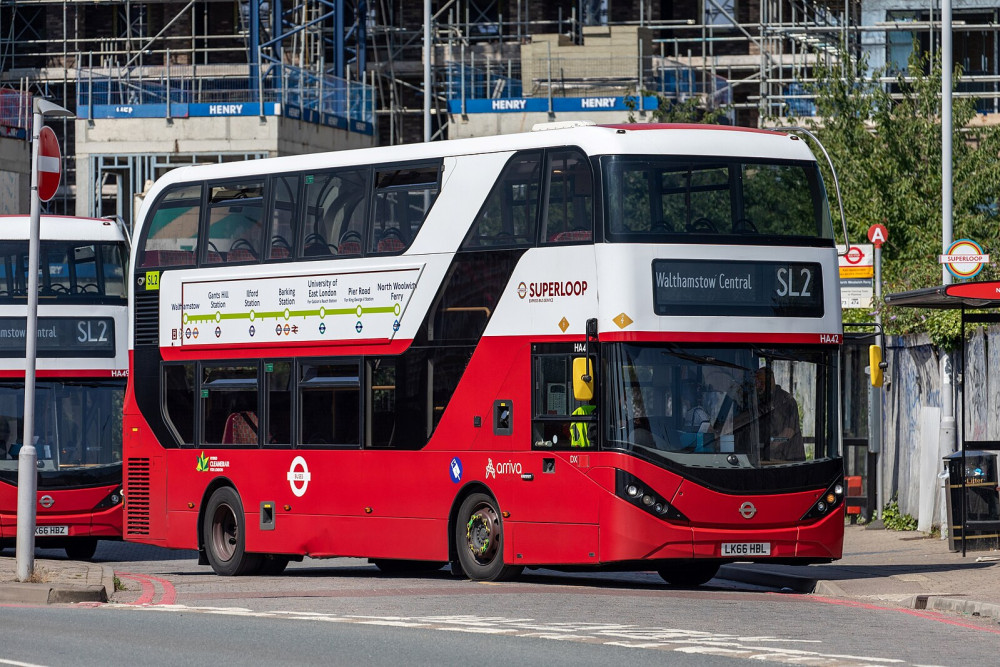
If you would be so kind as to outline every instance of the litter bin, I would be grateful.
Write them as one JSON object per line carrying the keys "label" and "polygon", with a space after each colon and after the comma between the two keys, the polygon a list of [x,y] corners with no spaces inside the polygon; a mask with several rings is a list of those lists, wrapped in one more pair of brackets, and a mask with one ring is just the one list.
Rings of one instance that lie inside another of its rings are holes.
{"label": "litter bin", "polygon": [[[965,451],[964,462],[962,452],[957,452],[944,457],[948,474],[948,492],[946,496],[949,548],[953,551],[964,551],[996,549],[1000,544],[1000,492],[998,484],[997,453],[981,451]],[[966,499],[964,523],[962,493],[964,488]]]}

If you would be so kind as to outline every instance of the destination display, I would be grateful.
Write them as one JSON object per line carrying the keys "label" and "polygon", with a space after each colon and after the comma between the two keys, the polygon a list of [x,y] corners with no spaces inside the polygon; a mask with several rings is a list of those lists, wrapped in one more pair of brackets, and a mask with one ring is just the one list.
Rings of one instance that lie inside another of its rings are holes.
{"label": "destination display", "polygon": [[737,316],[820,317],[824,314],[821,264],[796,262],[708,261],[661,259],[653,261],[653,289],[655,314],[663,316]]}
{"label": "destination display", "polygon": [[330,273],[315,275],[216,281],[184,282],[181,290],[182,302],[170,305],[178,316],[178,327],[171,329],[169,345],[187,346],[254,343],[259,344],[392,340],[419,278],[419,267],[381,271]]}
{"label": "destination display", "polygon": [[[64,317],[38,317],[36,357],[115,357],[115,341],[114,320],[110,318]],[[26,318],[2,317],[0,321],[0,357],[23,357],[26,352]]]}

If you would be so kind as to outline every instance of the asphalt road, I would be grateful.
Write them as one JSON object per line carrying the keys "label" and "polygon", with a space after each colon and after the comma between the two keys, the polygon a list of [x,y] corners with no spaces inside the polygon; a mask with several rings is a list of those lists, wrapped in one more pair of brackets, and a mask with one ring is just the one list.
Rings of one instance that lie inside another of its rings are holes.
{"label": "asphalt road", "polygon": [[[1000,626],[982,619],[962,619],[956,616],[762,589],[717,580],[697,589],[670,588],[651,573],[586,575],[527,570],[519,581],[501,584],[476,583],[452,577],[447,570],[420,576],[387,576],[361,559],[337,559],[294,564],[282,576],[234,578],[216,577],[208,567],[197,565],[193,552],[174,552],[137,545],[101,545],[96,559],[111,565],[128,588],[106,605],[0,609],[0,661],[52,665],[139,661],[145,664],[316,664],[575,664],[667,664],[727,665],[746,661],[814,665],[991,665],[1000,641]],[[62,557],[60,552],[39,552],[39,557]]]}

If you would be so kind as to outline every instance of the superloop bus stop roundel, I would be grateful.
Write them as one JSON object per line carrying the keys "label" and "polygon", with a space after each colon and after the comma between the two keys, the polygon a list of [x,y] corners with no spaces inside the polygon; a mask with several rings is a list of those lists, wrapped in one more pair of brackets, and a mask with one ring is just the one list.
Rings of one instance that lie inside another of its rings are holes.
{"label": "superloop bus stop roundel", "polygon": [[[1000,312],[977,312],[1000,308],[1000,281],[982,281],[956,284],[950,284],[885,295],[886,306],[898,306],[941,309],[961,309],[961,332],[963,369],[968,368],[968,358],[965,332],[967,324],[1000,324]],[[969,518],[968,495],[969,481],[963,471],[960,486],[951,481],[953,488],[961,488],[961,508],[960,521],[953,529],[961,531],[962,555],[966,554],[967,544],[974,534],[988,533],[993,534],[1000,532],[1000,519],[994,510],[988,518]],[[963,382],[959,390],[963,395],[961,414],[962,424],[960,439],[960,447],[962,471],[966,469],[968,452],[975,450],[983,452],[1000,452],[1000,440],[973,440],[966,436],[966,403],[964,399],[965,387]]]}

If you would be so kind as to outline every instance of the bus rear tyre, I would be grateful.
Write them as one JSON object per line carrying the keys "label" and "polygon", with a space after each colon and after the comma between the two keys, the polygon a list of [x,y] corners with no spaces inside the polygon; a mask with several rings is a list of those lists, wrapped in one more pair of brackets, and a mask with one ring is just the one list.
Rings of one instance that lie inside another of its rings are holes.
{"label": "bus rear tyre", "polygon": [[461,566],[467,576],[473,580],[496,581],[506,581],[516,578],[523,571],[523,567],[505,565],[503,561],[503,527],[500,513],[494,500],[486,494],[474,493],[465,499],[460,507],[455,528],[455,546]]}
{"label": "bus rear tyre", "polygon": [[658,574],[669,584],[680,587],[695,587],[703,585],[715,577],[719,569],[719,564],[709,562],[697,563],[679,563],[675,565],[666,565],[658,570]]}
{"label": "bus rear tyre", "polygon": [[230,487],[221,487],[213,493],[208,503],[204,517],[203,536],[206,553],[209,563],[217,574],[224,576],[238,576],[255,573],[261,566],[261,556],[254,554],[248,554],[245,550],[245,517],[243,507],[238,494]]}
{"label": "bus rear tyre", "polygon": [[66,544],[65,549],[68,558],[72,560],[87,561],[93,558],[98,544],[98,540],[94,538],[78,538]]}

